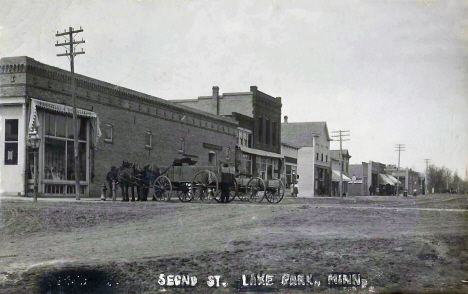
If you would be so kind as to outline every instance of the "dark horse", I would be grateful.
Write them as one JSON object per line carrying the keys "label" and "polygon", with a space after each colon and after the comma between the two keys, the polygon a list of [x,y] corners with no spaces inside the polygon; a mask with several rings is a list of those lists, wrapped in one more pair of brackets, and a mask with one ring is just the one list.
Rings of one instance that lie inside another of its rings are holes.
{"label": "dark horse", "polygon": [[[120,187],[122,195],[122,202],[129,202],[129,188],[131,191],[132,197],[131,202],[135,201],[135,187],[137,197],[136,201],[146,201],[148,196],[150,187],[153,185],[156,179],[160,175],[158,167],[153,169],[153,165],[147,165],[143,168],[133,163],[124,160],[121,167],[117,168],[113,166],[110,172],[108,172],[106,179],[109,185],[109,190],[112,191],[112,181],[116,181]],[[157,199],[153,196],[153,201]]]}
{"label": "dark horse", "polygon": [[138,169],[135,164],[123,160],[122,166],[117,169],[117,178],[122,194],[122,201],[127,202],[129,201],[129,195],[128,190],[131,189],[132,197],[132,202],[135,201],[135,193],[134,189],[136,185],[137,191],[137,197],[138,197],[137,201],[141,200],[139,196],[140,188],[138,184],[138,179],[136,176]]}

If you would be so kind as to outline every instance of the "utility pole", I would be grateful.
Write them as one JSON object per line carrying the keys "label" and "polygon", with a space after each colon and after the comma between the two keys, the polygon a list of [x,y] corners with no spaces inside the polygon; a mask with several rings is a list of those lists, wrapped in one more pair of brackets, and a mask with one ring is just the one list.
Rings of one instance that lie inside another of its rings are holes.
{"label": "utility pole", "polygon": [[343,190],[342,192],[343,186],[343,171],[344,167],[343,163],[342,144],[343,141],[349,141],[349,139],[344,139],[344,137],[348,137],[350,136],[349,133],[351,131],[338,130],[340,131],[334,131],[331,133],[336,133],[336,135],[332,135],[332,137],[338,137],[340,142],[340,160],[341,166],[340,173],[339,192],[341,199],[343,196]]}
{"label": "utility pole", "polygon": [[428,195],[429,194],[427,189],[428,187],[428,170],[429,164],[431,160],[432,159],[424,159],[424,161],[426,164],[426,169],[425,184],[425,191]]}
{"label": "utility pole", "polygon": [[449,169],[446,170],[447,184],[447,191],[449,188],[450,174],[451,173]]}
{"label": "utility pole", "polygon": [[74,70],[74,60],[75,56],[81,54],[86,54],[83,50],[80,52],[75,51],[76,46],[80,44],[86,42],[82,39],[81,41],[75,41],[74,39],[77,34],[83,31],[81,26],[79,30],[75,30],[71,27],[69,27],[69,31],[64,30],[63,34],[57,31],[56,37],[63,37],[69,42],[59,43],[55,44],[55,46],[62,46],[69,49],[63,54],[57,54],[58,57],[64,56],[68,57],[70,61],[71,75],[71,83],[73,114],[73,121],[74,143],[75,186],[76,192],[76,200],[80,200],[80,174],[78,141],[78,134],[77,132],[78,128],[77,124],[76,101],[75,85]]}
{"label": "utility pole", "polygon": [[396,144],[395,148],[397,149],[394,151],[398,151],[398,159],[397,176],[397,186],[396,195],[399,196],[399,180],[400,176],[399,172],[400,166],[400,153],[403,151],[405,151],[405,144]]}

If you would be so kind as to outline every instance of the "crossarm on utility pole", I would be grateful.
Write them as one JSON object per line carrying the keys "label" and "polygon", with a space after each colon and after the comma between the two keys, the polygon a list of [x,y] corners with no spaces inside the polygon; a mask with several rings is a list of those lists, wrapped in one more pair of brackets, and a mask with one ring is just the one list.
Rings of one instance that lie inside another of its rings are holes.
{"label": "crossarm on utility pole", "polygon": [[[338,137],[340,142],[340,177],[339,188],[339,192],[341,199],[343,196],[343,176],[344,164],[343,160],[342,143],[344,141],[349,141],[349,139],[342,139],[345,137],[349,137],[349,131],[339,130],[340,131],[335,131],[332,133],[337,133],[337,135],[333,135],[332,137]],[[330,171],[333,173],[333,170]]]}

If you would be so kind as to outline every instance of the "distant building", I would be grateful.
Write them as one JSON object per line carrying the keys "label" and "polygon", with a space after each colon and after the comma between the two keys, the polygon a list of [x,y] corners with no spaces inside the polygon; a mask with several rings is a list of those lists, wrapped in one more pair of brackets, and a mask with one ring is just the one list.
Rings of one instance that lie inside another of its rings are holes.
{"label": "distant building", "polygon": [[306,197],[321,196],[330,196],[331,170],[329,152],[331,139],[330,138],[326,122],[311,122],[289,123],[286,115],[285,119],[281,126],[282,140],[300,148],[298,152],[297,172],[300,177],[300,187],[302,195]]}
{"label": "distant building", "polygon": [[371,194],[371,189],[368,189],[368,163],[364,162],[360,164],[349,164],[349,175],[351,180],[348,186],[348,195],[353,196],[367,196]]}
{"label": "distant building", "polygon": [[[353,164],[349,165],[349,175],[351,179],[349,186],[349,195],[354,196],[377,195],[383,196],[384,195],[395,195],[395,189],[396,181],[386,174],[386,165],[382,163],[371,161],[367,163],[362,161],[362,164]],[[353,177],[357,180],[352,181]]]}
{"label": "distant building", "polygon": [[401,183],[399,186],[399,193],[402,194],[405,190],[409,194],[413,194],[415,188],[418,195],[425,194],[425,177],[424,173],[417,172],[411,169],[405,168],[401,168],[398,173],[396,169],[391,171],[391,175],[395,178],[399,179]]}
{"label": "distant building", "polygon": [[280,97],[274,97],[262,92],[255,86],[251,86],[249,92],[224,93],[220,96],[218,86],[213,86],[212,96],[201,96],[196,99],[178,100],[172,100],[173,103],[208,112],[212,114],[232,118],[238,122],[237,136],[238,140],[237,144],[238,167],[240,173],[248,176],[257,175],[265,179],[279,178],[284,176],[284,166],[283,157],[281,154],[281,111],[282,105]]}
{"label": "distant building", "polygon": [[[339,150],[330,150],[330,156],[332,163],[332,185],[331,196],[339,196],[339,185],[341,174],[342,172],[343,176],[342,189],[342,193],[348,194],[349,193],[348,189],[348,185],[351,179],[349,177],[349,161],[351,157],[347,149],[343,149],[342,152]],[[343,166],[342,164],[343,161]]]}

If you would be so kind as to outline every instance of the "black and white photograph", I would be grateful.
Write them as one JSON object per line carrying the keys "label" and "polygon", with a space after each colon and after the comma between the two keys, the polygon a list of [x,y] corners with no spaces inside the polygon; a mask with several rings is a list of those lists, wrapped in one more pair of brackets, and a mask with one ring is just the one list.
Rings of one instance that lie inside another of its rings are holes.
{"label": "black and white photograph", "polygon": [[229,293],[468,293],[468,0],[16,0],[0,0],[0,294]]}

